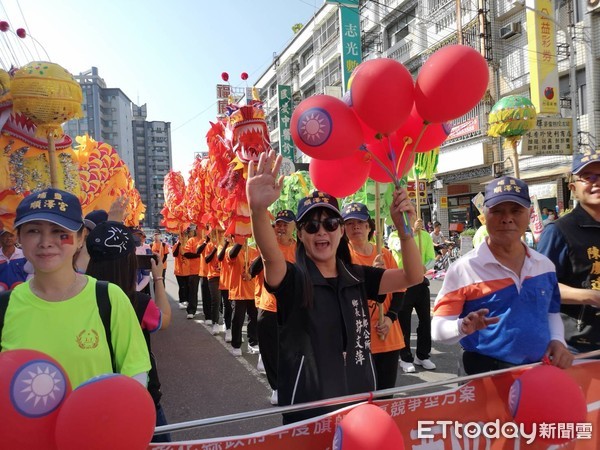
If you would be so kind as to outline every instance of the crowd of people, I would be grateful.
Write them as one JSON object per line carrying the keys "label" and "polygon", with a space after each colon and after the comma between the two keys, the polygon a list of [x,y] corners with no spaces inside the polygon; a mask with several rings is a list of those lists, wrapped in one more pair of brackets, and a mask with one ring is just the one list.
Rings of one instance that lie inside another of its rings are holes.
{"label": "crowd of people", "polygon": [[[160,401],[162,395],[156,362],[151,350],[151,334],[170,325],[171,311],[164,284],[168,256],[172,253],[178,288],[176,301],[188,320],[201,314],[212,335],[222,334],[234,357],[246,352],[259,354],[259,364],[272,390],[270,402],[282,406],[395,387],[399,368],[405,373],[415,372],[415,364],[429,371],[437,368],[431,357],[432,341],[461,344],[460,372],[475,374],[544,360],[560,368],[569,368],[576,353],[599,349],[600,337],[597,310],[600,305],[599,239],[600,217],[600,163],[597,153],[575,155],[569,187],[578,204],[571,212],[546,224],[536,252],[521,240],[529,223],[530,200],[527,183],[512,177],[496,178],[486,186],[483,214],[487,233],[478,246],[449,267],[431,313],[429,281],[424,275],[448,245],[437,221],[429,233],[402,187],[395,190],[389,213],[395,227],[384,246],[374,236],[380,232],[366,205],[354,202],[340,207],[337,198],[317,190],[300,200],[296,211],[282,209],[273,216],[268,209],[281,195],[280,158],[273,151],[249,166],[247,189],[253,240],[198,226],[181,231],[171,248],[157,232],[149,245],[143,230],[122,225],[127,199],[117,199],[108,211],[95,211],[83,217],[79,200],[70,193],[50,188],[28,195],[17,208],[13,230],[3,230],[0,239],[0,343],[0,351],[31,347],[55,357],[64,367],[74,388],[94,376],[114,372],[131,376],[147,387],[155,402],[158,426],[167,423]],[[285,424],[328,412],[336,407],[323,407],[283,414]],[[415,352],[411,351],[411,322],[414,311],[417,317]],[[243,324],[247,324],[247,346],[243,346]],[[159,435],[154,440],[170,440],[170,435]]]}

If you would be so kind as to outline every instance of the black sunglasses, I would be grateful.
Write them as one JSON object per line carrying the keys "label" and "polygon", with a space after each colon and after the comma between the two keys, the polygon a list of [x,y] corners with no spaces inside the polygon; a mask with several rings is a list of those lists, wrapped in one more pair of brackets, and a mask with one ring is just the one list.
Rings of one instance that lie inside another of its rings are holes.
{"label": "black sunglasses", "polygon": [[300,224],[300,228],[304,230],[309,234],[313,234],[317,233],[322,225],[327,232],[332,232],[338,229],[342,219],[329,217],[322,221],[314,220],[307,221]]}
{"label": "black sunglasses", "polygon": [[600,174],[587,174],[582,176],[581,177],[580,175],[578,179],[575,179],[575,181],[579,181],[589,185],[594,184],[600,179]]}

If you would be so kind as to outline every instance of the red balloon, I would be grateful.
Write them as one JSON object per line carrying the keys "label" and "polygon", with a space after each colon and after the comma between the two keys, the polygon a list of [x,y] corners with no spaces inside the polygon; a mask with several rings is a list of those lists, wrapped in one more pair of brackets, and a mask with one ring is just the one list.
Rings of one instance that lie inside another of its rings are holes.
{"label": "red balloon", "polygon": [[9,30],[10,26],[8,22],[6,21],[0,21],[0,30],[1,32],[5,32]]}
{"label": "red balloon", "polygon": [[351,155],[359,148],[363,141],[362,131],[354,113],[343,101],[329,95],[314,95],[302,101],[293,111],[290,127],[293,140],[296,145],[302,152],[315,159],[334,160]]}
{"label": "red balloon", "polygon": [[309,166],[309,173],[314,185],[317,189],[328,193],[336,197],[341,198],[355,193],[365,182],[368,176],[371,166],[371,159],[365,151],[356,150],[353,154],[347,157],[335,160],[326,160],[312,159]]}
{"label": "red balloon", "polygon": [[223,81],[227,82],[229,78],[229,74],[226,72],[222,72],[221,77]]}
{"label": "red balloon", "polygon": [[[392,141],[392,147],[390,148],[390,139],[385,137],[384,138],[371,144],[367,144],[367,149],[372,155],[372,162],[369,177],[375,181],[386,183],[393,182],[393,180],[388,171],[395,175],[397,178],[401,178],[404,174],[408,172],[414,163],[414,153],[410,151],[410,147],[395,145]],[[382,165],[389,170],[385,170]]]}
{"label": "red balloon", "polygon": [[410,72],[400,63],[394,59],[380,58],[362,62],[355,70],[352,77],[351,90],[351,103],[358,116],[371,128],[383,134],[390,134],[405,122],[409,115],[414,102],[414,84]]}
{"label": "red balloon", "polygon": [[243,80],[247,80],[248,78],[248,74],[246,72],[242,72],[241,75],[241,79]]}
{"label": "red balloon", "polygon": [[462,45],[450,45],[440,49],[430,56],[422,67],[417,77],[415,89],[415,103],[420,116],[425,120],[431,123],[447,122],[462,116],[476,106],[483,96],[488,86],[489,75],[487,61],[477,51],[470,47]]}
{"label": "red balloon", "polygon": [[[587,422],[587,404],[583,391],[577,383],[566,371],[550,365],[542,365],[529,369],[514,382],[510,389],[508,402],[510,411],[516,423],[524,425],[527,433],[531,433],[533,424],[547,423],[552,424],[575,424]],[[550,443],[567,443],[569,439],[560,437],[556,434],[547,438],[538,435],[535,439]]]}
{"label": "red balloon", "polygon": [[132,378],[118,374],[110,374],[91,379],[74,390],[65,402],[59,414],[56,426],[56,441],[58,450],[78,450],[82,449],[95,450],[107,449],[118,450],[146,449],[153,436],[156,418],[154,403],[146,388]]}
{"label": "red balloon", "polygon": [[405,449],[403,437],[397,425],[389,414],[379,407],[373,404],[363,404],[352,409],[342,420],[336,428],[333,444],[333,450],[401,450]]}
{"label": "red balloon", "polygon": [[16,31],[17,36],[21,38],[25,38],[26,36],[26,30],[22,28],[18,28]]}
{"label": "red balloon", "polygon": [[[448,137],[452,128],[450,123],[431,123],[427,124],[421,117],[414,106],[407,121],[397,130],[390,136],[393,143],[404,143],[404,138],[408,137],[412,139],[412,143],[407,147],[412,151],[418,153],[425,153],[441,145]],[[414,145],[425,126],[425,130],[415,149]]]}
{"label": "red balloon", "polygon": [[11,350],[0,353],[0,437],[1,445],[5,448],[28,450],[55,450],[54,437],[54,430],[58,415],[66,397],[71,393],[71,386],[64,370],[58,362],[40,351],[24,350]]}

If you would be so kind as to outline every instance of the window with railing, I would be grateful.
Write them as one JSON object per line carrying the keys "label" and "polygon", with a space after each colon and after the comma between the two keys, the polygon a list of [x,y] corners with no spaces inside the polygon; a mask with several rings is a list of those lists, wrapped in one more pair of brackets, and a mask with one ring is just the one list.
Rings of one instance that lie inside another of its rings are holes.
{"label": "window with railing", "polygon": [[300,59],[300,67],[301,69],[307,66],[312,62],[314,54],[314,50],[312,44],[309,48],[302,52]]}
{"label": "window with railing", "polygon": [[322,70],[317,74],[317,88],[320,93],[324,92],[325,86],[332,86],[339,85],[341,81],[341,65],[339,57],[332,61]]}
{"label": "window with railing", "polygon": [[406,13],[396,19],[386,27],[386,39],[387,49],[393,46],[399,42],[407,36],[409,32],[409,24],[416,19],[416,6],[406,11]]}
{"label": "window with railing", "polygon": [[338,18],[337,14],[332,14],[320,28],[316,31],[317,40],[319,48],[322,48],[339,35],[339,25]]}

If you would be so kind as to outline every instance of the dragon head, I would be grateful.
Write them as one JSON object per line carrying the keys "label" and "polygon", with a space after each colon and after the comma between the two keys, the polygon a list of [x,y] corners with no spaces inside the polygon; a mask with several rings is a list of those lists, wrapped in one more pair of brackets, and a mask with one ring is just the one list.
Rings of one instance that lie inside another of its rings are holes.
{"label": "dragon head", "polygon": [[258,161],[260,154],[267,152],[270,148],[270,140],[263,107],[263,103],[257,100],[253,100],[249,105],[242,106],[232,105],[228,105],[228,122],[225,135],[226,139],[231,143],[231,147],[240,161],[245,164],[251,161]]}

